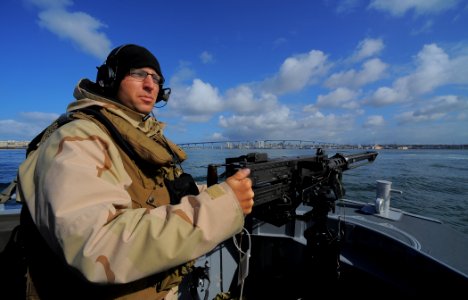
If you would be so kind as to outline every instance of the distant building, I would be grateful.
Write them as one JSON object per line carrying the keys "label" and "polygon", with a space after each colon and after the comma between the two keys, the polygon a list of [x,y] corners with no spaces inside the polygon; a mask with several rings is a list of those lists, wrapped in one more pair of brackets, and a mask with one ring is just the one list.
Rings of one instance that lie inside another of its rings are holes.
{"label": "distant building", "polygon": [[376,150],[380,150],[383,149],[383,146],[377,144],[373,146],[372,149]]}
{"label": "distant building", "polygon": [[261,149],[265,148],[265,141],[256,141],[255,144],[255,148]]}
{"label": "distant building", "polygon": [[18,149],[27,148],[29,141],[20,141],[8,140],[6,141],[0,141],[0,149]]}

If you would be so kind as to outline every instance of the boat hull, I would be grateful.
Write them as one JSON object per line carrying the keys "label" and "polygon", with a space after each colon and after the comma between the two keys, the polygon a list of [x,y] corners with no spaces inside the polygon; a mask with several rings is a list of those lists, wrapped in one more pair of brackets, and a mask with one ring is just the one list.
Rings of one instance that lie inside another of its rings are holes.
{"label": "boat hull", "polygon": [[[314,224],[308,217],[300,217],[280,226],[258,221],[249,229],[250,235],[243,234],[242,241],[229,239],[196,261],[198,271],[185,279],[180,289],[181,293],[180,299],[192,299],[195,292],[202,300],[207,294],[209,300],[218,295],[224,295],[229,292],[234,296],[242,294],[248,299],[312,299],[325,292],[345,296],[353,295],[375,297],[376,293],[388,296],[418,296],[439,293],[446,295],[455,295],[468,292],[468,261],[465,257],[468,252],[468,242],[466,236],[454,230],[437,220],[394,210],[402,215],[398,220],[390,219],[366,212],[366,204],[353,201],[341,201],[337,205],[336,212],[328,214],[327,227],[332,237],[341,232],[338,240],[333,240],[332,246],[323,248],[328,255],[324,256],[316,255],[306,233]],[[0,250],[4,247],[12,230],[19,222],[19,209],[13,209],[0,213]],[[239,249],[245,252],[250,249],[250,258],[248,262],[248,272],[243,284],[239,277],[239,262],[242,255]],[[308,207],[300,207],[298,216],[307,216]],[[317,265],[315,258],[326,263]],[[250,247],[245,243],[250,237]]]}
{"label": "boat hull", "polygon": [[[329,232],[333,235],[338,232],[342,233],[338,241],[334,240],[330,243],[329,256],[315,253],[312,241],[307,239],[305,234],[313,224],[311,220],[300,218],[280,226],[259,222],[251,229],[251,239],[249,271],[243,287],[238,277],[240,256],[242,257],[232,240],[228,240],[213,251],[197,261],[197,265],[208,270],[209,285],[205,283],[197,289],[201,298],[208,293],[210,299],[216,295],[230,291],[238,297],[240,293],[248,299],[315,299],[324,293],[342,296],[356,295],[362,298],[373,297],[380,294],[384,297],[433,295],[437,293],[445,295],[457,295],[468,292],[468,268],[465,256],[468,251],[468,243],[466,237],[438,221],[420,216],[402,213],[400,220],[392,220],[363,212],[364,203],[353,202],[339,204],[335,213],[330,213],[327,222]],[[313,260],[317,257],[327,263],[321,264]]]}

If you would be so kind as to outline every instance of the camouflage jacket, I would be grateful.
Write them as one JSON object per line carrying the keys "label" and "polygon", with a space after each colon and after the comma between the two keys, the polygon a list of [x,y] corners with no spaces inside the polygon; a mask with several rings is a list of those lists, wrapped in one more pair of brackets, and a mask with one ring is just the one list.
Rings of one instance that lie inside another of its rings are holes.
{"label": "camouflage jacket", "polygon": [[[157,274],[195,259],[211,250],[226,239],[241,231],[244,221],[244,215],[233,192],[225,182],[208,187],[200,186],[200,194],[184,196],[177,205],[164,204],[153,208],[135,206],[129,188],[135,175],[127,173],[121,150],[114,143],[109,134],[94,122],[86,119],[79,119],[57,128],[35,151],[31,152],[20,167],[18,175],[18,198],[26,204],[31,214],[32,220],[49,247],[70,266],[90,282],[102,284],[124,284]],[[74,93],[76,100],[68,106],[68,111],[91,106],[99,106],[122,119],[148,137],[161,137],[164,125],[152,117],[147,118],[113,101],[99,96],[88,89],[89,80],[81,80]],[[172,159],[165,157],[153,158],[163,166]],[[184,153],[180,149],[179,158],[184,159]]]}

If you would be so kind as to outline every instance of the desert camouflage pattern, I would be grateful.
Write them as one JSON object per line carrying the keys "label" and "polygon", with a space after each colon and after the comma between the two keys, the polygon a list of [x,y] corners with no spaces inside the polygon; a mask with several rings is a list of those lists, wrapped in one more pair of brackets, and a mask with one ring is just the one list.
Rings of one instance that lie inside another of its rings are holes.
{"label": "desert camouflage pattern", "polygon": [[[221,183],[210,187],[200,186],[200,195],[183,197],[180,204],[161,206],[153,209],[143,208],[132,208],[132,200],[127,190],[133,181],[126,171],[118,150],[109,136],[94,122],[87,120],[76,120],[60,127],[35,151],[31,153],[20,167],[18,175],[18,198],[26,204],[39,231],[53,250],[69,264],[81,272],[87,280],[97,283],[128,283],[169,269],[195,259],[213,249],[220,243],[241,231],[244,223],[244,216],[234,193],[227,184]],[[77,100],[69,105],[68,110],[94,105],[103,106],[122,117],[135,127],[148,136],[162,133],[164,125],[151,117],[144,121],[143,116],[113,102],[99,97],[85,89],[79,83],[74,94]]]}

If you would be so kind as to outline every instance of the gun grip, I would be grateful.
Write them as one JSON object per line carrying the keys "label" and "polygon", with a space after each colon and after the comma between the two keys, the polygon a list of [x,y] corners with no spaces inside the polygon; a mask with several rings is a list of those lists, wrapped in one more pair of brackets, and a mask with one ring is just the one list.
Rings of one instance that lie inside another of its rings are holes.
{"label": "gun grip", "polygon": [[210,186],[218,183],[217,165],[214,164],[210,164],[207,169],[207,185]]}

